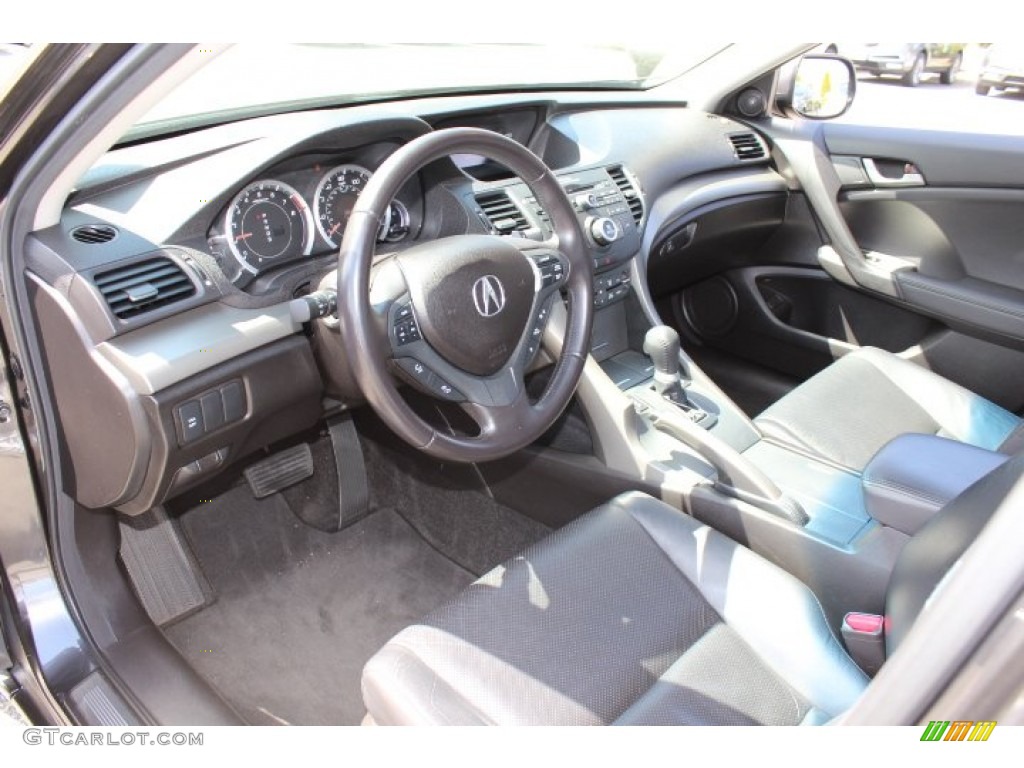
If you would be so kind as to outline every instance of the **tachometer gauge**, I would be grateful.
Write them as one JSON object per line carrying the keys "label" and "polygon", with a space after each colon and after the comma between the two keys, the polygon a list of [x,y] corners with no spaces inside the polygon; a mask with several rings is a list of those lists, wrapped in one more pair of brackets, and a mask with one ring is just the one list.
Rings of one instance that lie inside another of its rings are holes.
{"label": "tachometer gauge", "polygon": [[309,207],[296,190],[287,184],[273,180],[262,180],[250,184],[235,197],[226,212],[225,235],[231,251],[243,268],[255,274],[276,262],[310,254],[313,243],[313,221]]}
{"label": "tachometer gauge", "polygon": [[[346,163],[334,168],[325,174],[317,187],[315,197],[315,220],[320,233],[332,247],[338,247],[358,197],[371,177],[371,172],[361,166]],[[409,210],[400,202],[396,200],[390,203],[377,236],[379,242],[396,242],[406,238],[410,228]]]}

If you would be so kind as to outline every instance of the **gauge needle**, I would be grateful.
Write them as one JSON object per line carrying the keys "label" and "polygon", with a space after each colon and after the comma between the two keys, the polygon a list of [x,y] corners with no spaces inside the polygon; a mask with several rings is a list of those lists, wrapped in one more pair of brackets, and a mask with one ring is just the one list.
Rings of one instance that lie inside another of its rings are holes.
{"label": "gauge needle", "polygon": [[253,233],[244,233],[240,235],[235,237],[236,242],[244,240],[252,236]]}
{"label": "gauge needle", "polygon": [[333,237],[334,235],[340,227],[342,223],[338,223],[333,226],[329,232],[329,237]]}

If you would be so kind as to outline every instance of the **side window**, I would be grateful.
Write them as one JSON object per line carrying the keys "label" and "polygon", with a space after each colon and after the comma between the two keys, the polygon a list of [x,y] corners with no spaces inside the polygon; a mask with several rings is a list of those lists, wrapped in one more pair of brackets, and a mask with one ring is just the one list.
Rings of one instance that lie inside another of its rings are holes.
{"label": "side window", "polygon": [[853,124],[926,128],[938,130],[1024,135],[1024,45],[967,43],[831,43],[838,53],[854,62],[858,77],[857,94],[850,111],[840,121]]}
{"label": "side window", "polygon": [[6,91],[8,82],[20,69],[29,50],[27,45],[14,43],[0,43],[0,95]]}

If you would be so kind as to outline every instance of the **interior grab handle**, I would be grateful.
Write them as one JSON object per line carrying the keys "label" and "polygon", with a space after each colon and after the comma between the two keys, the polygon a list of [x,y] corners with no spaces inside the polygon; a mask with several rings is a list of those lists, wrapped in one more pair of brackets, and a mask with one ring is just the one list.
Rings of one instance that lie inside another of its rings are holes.
{"label": "interior grab handle", "polygon": [[875,187],[896,187],[925,186],[925,180],[919,169],[912,163],[908,162],[904,164],[903,175],[898,177],[884,175],[879,169],[875,159],[866,157],[861,160],[868,178]]}

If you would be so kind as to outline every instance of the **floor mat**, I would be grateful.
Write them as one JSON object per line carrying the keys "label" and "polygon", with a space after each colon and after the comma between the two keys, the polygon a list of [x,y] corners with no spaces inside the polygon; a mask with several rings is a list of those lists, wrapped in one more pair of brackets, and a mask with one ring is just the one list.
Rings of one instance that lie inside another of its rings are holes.
{"label": "floor mat", "polygon": [[395,510],[384,508],[339,533],[327,534],[299,523],[279,494],[257,502],[242,485],[185,514],[182,527],[218,599],[212,606],[166,629],[169,638],[190,662],[251,722],[261,724],[358,724],[364,714],[359,684],[363,665],[391,636],[462,590],[474,577],[434,549]]}
{"label": "floor mat", "polygon": [[518,554],[550,533],[550,528],[497,502],[480,490],[466,490],[484,485],[473,466],[426,462],[418,458],[404,457],[370,440],[363,442],[372,506],[394,507],[431,545],[462,567],[479,576]]}

